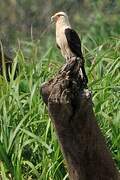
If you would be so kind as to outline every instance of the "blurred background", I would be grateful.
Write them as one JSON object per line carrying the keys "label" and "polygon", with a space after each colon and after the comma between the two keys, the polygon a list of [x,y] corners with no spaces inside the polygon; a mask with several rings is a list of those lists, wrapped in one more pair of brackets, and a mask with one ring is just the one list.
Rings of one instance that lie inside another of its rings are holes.
{"label": "blurred background", "polygon": [[[64,0],[57,1],[55,0],[45,0],[47,1],[41,0],[8,0],[0,2],[0,38],[2,41],[4,46],[17,47],[18,41],[20,40],[24,41],[25,40],[29,41],[30,40],[41,40],[41,46],[44,46],[46,48],[47,43],[53,44],[53,40],[49,41],[54,33],[53,28],[50,23],[50,18],[55,12],[60,11],[66,11],[69,16],[72,26],[79,32],[81,36],[92,37],[94,36],[97,43],[101,43],[108,36],[119,36],[120,32],[120,23],[119,19],[120,13],[120,0]],[[97,32],[97,37],[96,35]]]}
{"label": "blurred background", "polygon": [[[50,23],[50,17],[55,13],[59,11],[65,11],[68,15],[72,26],[78,33],[81,38],[83,55],[85,59],[85,68],[89,81],[88,86],[93,95],[94,109],[97,121],[106,139],[107,145],[112,153],[114,160],[119,170],[120,168],[120,110],[119,112],[120,103],[119,99],[120,95],[120,38],[120,0],[34,0],[0,0],[0,39],[4,48],[5,53],[9,56],[13,56],[14,62],[12,68],[12,72],[10,76],[10,82],[7,82],[5,71],[5,67],[3,65],[3,76],[0,75],[0,149],[0,174],[0,179],[31,180],[67,180],[68,176],[63,157],[60,150],[58,140],[47,111],[43,103],[39,90],[42,83],[50,79],[55,75],[63,64],[64,60],[56,46],[55,35],[55,25]],[[19,66],[19,73],[14,81],[15,68]],[[1,61],[5,58],[0,58],[0,65],[5,64]]]}

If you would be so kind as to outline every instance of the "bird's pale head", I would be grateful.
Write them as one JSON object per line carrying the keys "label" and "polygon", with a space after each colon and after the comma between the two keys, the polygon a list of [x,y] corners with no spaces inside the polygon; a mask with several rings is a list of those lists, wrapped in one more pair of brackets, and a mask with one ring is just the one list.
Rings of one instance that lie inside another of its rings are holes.
{"label": "bird's pale head", "polygon": [[51,18],[51,22],[59,23],[63,23],[69,25],[69,20],[67,14],[64,12],[57,12],[59,13],[55,13]]}

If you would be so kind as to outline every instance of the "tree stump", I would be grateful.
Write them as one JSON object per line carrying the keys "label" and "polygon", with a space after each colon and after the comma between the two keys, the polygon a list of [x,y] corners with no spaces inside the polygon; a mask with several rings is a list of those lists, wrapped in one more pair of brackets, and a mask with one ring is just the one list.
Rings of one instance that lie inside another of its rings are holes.
{"label": "tree stump", "polygon": [[95,116],[93,110],[93,106],[91,93],[88,88],[86,83],[84,82],[84,78],[81,69],[81,59],[76,58],[71,60],[65,64],[54,78],[48,82],[44,83],[41,87],[41,93],[43,100],[47,106],[50,115],[56,130],[56,131],[67,166],[69,174],[69,179],[72,180],[120,180],[120,178],[117,169],[110,153],[106,146],[105,140],[96,121]]}

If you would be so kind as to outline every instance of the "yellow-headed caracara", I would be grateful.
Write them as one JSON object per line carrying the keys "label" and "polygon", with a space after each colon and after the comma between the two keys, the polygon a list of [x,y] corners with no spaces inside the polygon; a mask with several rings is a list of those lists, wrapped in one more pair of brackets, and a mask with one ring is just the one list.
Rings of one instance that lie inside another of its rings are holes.
{"label": "yellow-headed caracara", "polygon": [[79,37],[77,33],[72,29],[70,24],[69,21],[67,14],[64,12],[59,12],[57,13],[51,17],[51,21],[56,23],[56,40],[57,46],[61,51],[62,54],[66,61],[67,61],[72,58],[78,58],[82,59],[83,65],[81,65],[82,72],[83,74],[83,76],[85,79],[86,84],[88,82],[84,67],[84,61],[81,49],[81,42]]}

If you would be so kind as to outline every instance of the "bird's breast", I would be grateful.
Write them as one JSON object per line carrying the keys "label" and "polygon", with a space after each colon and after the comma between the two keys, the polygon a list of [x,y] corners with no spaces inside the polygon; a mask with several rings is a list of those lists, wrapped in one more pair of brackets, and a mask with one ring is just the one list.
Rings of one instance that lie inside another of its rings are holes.
{"label": "bird's breast", "polygon": [[64,45],[65,47],[65,45],[67,42],[67,40],[65,36],[64,30],[60,29],[62,30],[59,29],[57,30],[56,31],[56,41],[57,43],[60,47],[61,49]]}
{"label": "bird's breast", "polygon": [[56,28],[56,42],[59,47],[60,47],[61,51],[61,52],[63,56],[66,60],[74,56],[74,55],[70,49],[69,47],[65,33],[65,28]]}

